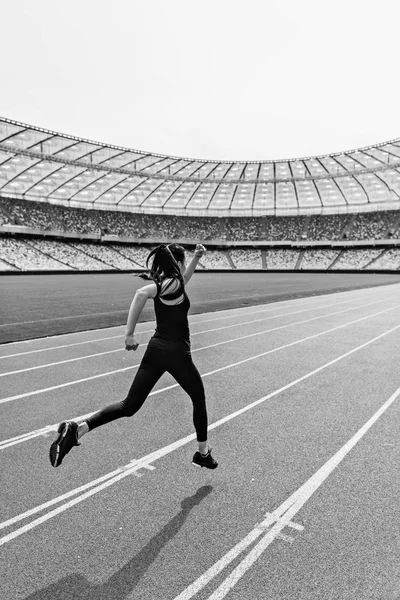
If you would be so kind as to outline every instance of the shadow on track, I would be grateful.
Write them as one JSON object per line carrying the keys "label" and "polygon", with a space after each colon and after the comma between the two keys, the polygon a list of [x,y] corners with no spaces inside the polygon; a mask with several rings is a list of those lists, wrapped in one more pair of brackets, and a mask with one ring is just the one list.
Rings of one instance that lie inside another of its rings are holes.
{"label": "shadow on track", "polygon": [[99,585],[90,583],[82,574],[71,574],[50,585],[27,596],[24,600],[108,600],[123,599],[131,593],[162,550],[179,531],[185,522],[191,510],[209,495],[214,488],[210,484],[199,488],[196,493],[182,500],[180,512],[167,523],[148,543],[138,554],[105,582]]}

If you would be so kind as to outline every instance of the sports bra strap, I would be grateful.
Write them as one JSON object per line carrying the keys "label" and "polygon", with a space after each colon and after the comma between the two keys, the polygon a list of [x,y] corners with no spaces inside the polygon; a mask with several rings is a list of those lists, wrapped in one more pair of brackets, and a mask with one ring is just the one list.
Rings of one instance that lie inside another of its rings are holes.
{"label": "sports bra strap", "polygon": [[[180,284],[177,290],[173,292],[165,294],[162,294],[162,298],[168,301],[178,299],[184,292],[184,285]],[[162,282],[161,283],[157,282],[155,282],[157,287],[157,293],[156,298],[161,298]]]}

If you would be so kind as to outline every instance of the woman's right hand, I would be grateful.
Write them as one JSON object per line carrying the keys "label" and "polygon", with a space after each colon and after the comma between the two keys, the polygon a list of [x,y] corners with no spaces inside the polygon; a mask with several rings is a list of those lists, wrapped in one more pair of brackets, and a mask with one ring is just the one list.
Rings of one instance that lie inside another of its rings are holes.
{"label": "woman's right hand", "polygon": [[132,350],[136,351],[139,345],[139,344],[135,339],[133,335],[126,335],[125,338],[125,348],[127,351],[131,351]]}
{"label": "woman's right hand", "polygon": [[201,258],[206,252],[206,248],[201,244],[197,244],[195,250],[194,254],[197,258]]}

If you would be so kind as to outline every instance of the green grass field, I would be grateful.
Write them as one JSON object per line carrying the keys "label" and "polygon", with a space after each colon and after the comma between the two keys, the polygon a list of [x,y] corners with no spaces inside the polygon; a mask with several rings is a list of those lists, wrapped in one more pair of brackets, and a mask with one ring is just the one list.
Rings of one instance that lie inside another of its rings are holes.
{"label": "green grass field", "polygon": [[[16,341],[125,324],[131,300],[137,288],[146,283],[132,274],[102,274],[0,275],[0,343]],[[186,289],[191,301],[191,314],[199,313],[273,302],[288,299],[400,282],[400,274],[336,273],[245,273],[230,272],[224,273],[207,273],[197,272]],[[148,321],[154,318],[153,303],[149,302],[143,311],[141,321]]]}

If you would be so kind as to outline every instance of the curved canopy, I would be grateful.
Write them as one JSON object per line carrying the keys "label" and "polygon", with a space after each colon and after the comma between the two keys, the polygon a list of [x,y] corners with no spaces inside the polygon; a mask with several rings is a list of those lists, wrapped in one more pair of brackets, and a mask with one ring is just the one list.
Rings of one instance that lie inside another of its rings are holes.
{"label": "curved canopy", "polygon": [[234,216],[323,212],[337,212],[400,208],[400,139],[346,152],[305,158],[273,161],[243,161],[233,162],[183,158],[150,153],[89,141],[0,118],[0,195],[86,208],[156,213]]}

